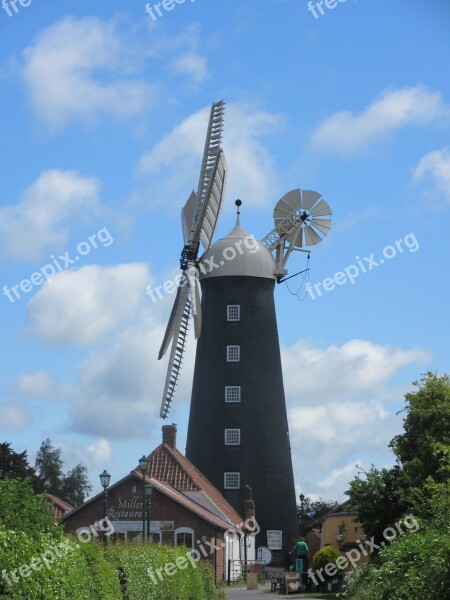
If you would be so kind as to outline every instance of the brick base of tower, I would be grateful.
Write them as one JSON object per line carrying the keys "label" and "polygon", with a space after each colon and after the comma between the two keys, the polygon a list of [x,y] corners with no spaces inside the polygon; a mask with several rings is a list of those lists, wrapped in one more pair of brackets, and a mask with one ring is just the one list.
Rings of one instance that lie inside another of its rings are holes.
{"label": "brick base of tower", "polygon": [[[261,530],[257,538],[257,546],[268,546],[267,531],[282,532],[282,549],[272,551],[275,565],[284,565],[298,533],[295,492],[274,300],[274,280],[243,276],[225,276],[202,279],[202,333],[198,341],[187,440],[186,456],[223,494],[239,513],[243,512],[246,485],[252,486],[256,518]],[[225,429],[240,429],[240,445],[225,445]],[[226,489],[224,483],[225,473],[240,473],[239,489]],[[240,402],[226,402],[226,386],[240,386]],[[240,346],[240,362],[227,362],[227,346]],[[240,305],[240,321],[227,321],[227,309],[228,305]]]}

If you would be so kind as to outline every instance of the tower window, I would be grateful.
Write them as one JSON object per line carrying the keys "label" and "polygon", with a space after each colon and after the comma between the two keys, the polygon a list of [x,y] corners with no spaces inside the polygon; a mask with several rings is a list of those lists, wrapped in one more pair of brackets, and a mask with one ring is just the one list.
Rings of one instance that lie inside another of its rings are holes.
{"label": "tower window", "polygon": [[236,345],[232,345],[234,346],[227,346],[227,362],[239,362],[240,360],[240,346]]}
{"label": "tower window", "polygon": [[227,308],[227,321],[231,322],[232,321],[240,321],[240,305],[228,305]]}
{"label": "tower window", "polygon": [[240,429],[225,429],[225,445],[240,445]]}
{"label": "tower window", "polygon": [[241,387],[239,386],[225,386],[225,402],[228,403],[240,403],[241,401]]}
{"label": "tower window", "polygon": [[240,487],[240,473],[238,472],[226,472],[224,475],[224,488],[227,489],[239,489]]}
{"label": "tower window", "polygon": [[267,530],[267,547],[271,550],[282,550],[282,530]]}

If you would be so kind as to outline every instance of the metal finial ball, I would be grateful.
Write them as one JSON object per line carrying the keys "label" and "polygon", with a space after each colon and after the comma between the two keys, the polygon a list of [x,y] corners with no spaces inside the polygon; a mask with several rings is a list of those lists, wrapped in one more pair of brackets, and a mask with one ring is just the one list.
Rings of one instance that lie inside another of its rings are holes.
{"label": "metal finial ball", "polygon": [[238,207],[240,207],[242,205],[242,201],[239,199],[235,201],[235,205]]}

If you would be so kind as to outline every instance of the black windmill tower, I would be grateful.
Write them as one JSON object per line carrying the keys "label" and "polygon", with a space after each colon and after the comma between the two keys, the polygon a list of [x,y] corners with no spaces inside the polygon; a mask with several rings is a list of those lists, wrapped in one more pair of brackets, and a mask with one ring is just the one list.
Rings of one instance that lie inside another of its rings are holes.
{"label": "black windmill tower", "polygon": [[[331,209],[317,192],[292,190],[279,201],[274,212],[275,228],[259,242],[241,227],[238,202],[237,224],[230,234],[211,244],[223,198],[227,169],[221,144],[224,102],[212,105],[198,192],[192,192],[182,212],[182,224],[185,244],[181,257],[182,277],[159,356],[160,359],[172,344],[160,416],[167,418],[180,371],[190,315],[193,315],[197,347],[187,441],[186,457],[195,465],[242,515],[245,485],[252,487],[257,520],[261,530],[257,538],[257,545],[271,547],[274,564],[282,565],[298,531],[295,492],[274,298],[275,283],[287,275],[286,264],[292,250],[309,251],[304,249],[321,241],[331,228]],[[200,242],[206,252],[198,258]],[[200,302],[199,281],[202,293]]]}

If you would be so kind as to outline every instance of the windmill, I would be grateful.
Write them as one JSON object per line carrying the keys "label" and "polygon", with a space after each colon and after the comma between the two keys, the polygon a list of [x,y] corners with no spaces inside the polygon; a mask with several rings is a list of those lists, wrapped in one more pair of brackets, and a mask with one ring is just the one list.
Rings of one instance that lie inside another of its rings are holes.
{"label": "windmill", "polygon": [[[318,192],[293,190],[280,199],[274,210],[274,228],[260,241],[249,235],[240,225],[240,200],[236,201],[238,213],[236,226],[229,234],[212,244],[212,238],[222,201],[226,175],[225,161],[220,146],[223,117],[223,102],[212,106],[198,193],[191,195],[182,212],[184,244],[181,261],[183,277],[172,311],[160,354],[160,359],[172,340],[172,346],[160,416],[166,418],[172,401],[181,365],[189,320],[192,312],[197,345],[187,439],[186,456],[214,485],[240,513],[244,504],[246,485],[252,486],[256,508],[256,517],[261,530],[256,543],[272,550],[273,564],[281,566],[298,530],[296,503],[274,296],[275,283],[283,280],[287,273],[286,264],[293,251],[307,252],[327,235],[331,227],[331,208]],[[199,258],[199,241],[206,251]],[[199,280],[202,293],[200,303]]]}

